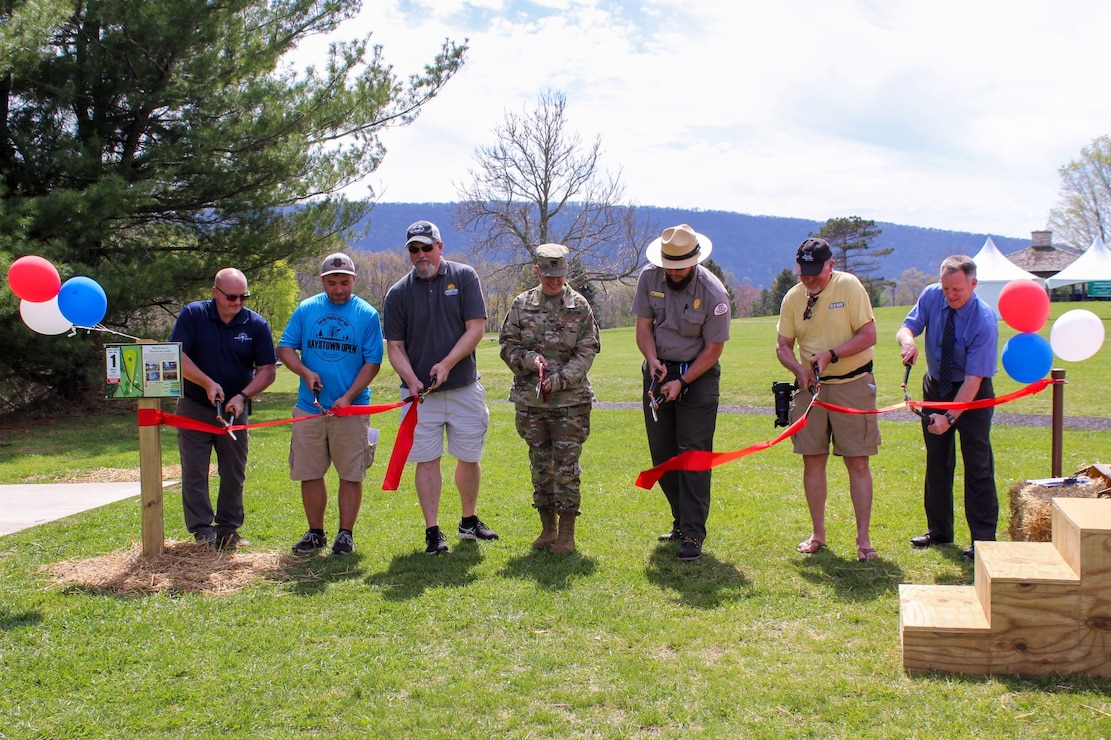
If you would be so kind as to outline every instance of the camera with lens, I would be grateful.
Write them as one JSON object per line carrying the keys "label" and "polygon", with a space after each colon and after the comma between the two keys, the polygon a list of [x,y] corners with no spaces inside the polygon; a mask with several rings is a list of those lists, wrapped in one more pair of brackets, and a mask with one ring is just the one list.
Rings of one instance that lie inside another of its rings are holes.
{"label": "camera with lens", "polygon": [[789,416],[793,393],[799,389],[797,383],[791,382],[773,382],[772,386],[772,390],[774,397],[775,418],[775,427],[785,427],[789,425],[790,421]]}

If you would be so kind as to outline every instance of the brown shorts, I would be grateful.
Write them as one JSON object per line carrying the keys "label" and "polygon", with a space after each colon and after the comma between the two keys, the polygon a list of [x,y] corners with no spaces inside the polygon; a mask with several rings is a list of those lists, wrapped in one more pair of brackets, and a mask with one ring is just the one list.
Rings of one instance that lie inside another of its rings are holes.
{"label": "brown shorts", "polygon": [[[334,466],[339,478],[346,481],[361,482],[365,477],[366,471],[373,459],[373,450],[368,442],[369,416],[327,416],[294,423],[292,427],[289,457],[290,479],[296,481],[314,480],[324,477],[330,464]],[[293,418],[314,415],[294,407]]]}
{"label": "brown shorts", "polygon": [[[803,455],[829,454],[831,440],[834,455],[846,457],[871,456],[877,454],[881,442],[877,414],[851,414],[830,411],[816,404],[811,410],[806,426],[792,437],[794,452]],[[866,373],[843,383],[822,383],[818,400],[843,407],[866,410],[876,410],[876,389],[874,377],[871,373]],[[798,391],[795,397],[790,416],[792,423],[802,416],[810,401],[810,392]]]}

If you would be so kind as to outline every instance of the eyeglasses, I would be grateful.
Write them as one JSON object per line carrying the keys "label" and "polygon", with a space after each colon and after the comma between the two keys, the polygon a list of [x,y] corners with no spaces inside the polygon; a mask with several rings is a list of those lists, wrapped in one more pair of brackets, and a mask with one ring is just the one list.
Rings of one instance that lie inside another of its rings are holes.
{"label": "eyeglasses", "polygon": [[812,318],[813,314],[813,309],[818,299],[820,294],[817,294],[809,296],[806,309],[803,315],[803,321],[808,320]]}
{"label": "eyeglasses", "polygon": [[426,253],[430,252],[434,249],[435,245],[433,244],[423,244],[419,246],[415,245],[408,245],[407,248],[410,254],[416,254],[421,251]]}
{"label": "eyeglasses", "polygon": [[230,302],[243,301],[245,302],[250,296],[249,291],[241,294],[228,294],[217,286],[212,286],[217,290]]}

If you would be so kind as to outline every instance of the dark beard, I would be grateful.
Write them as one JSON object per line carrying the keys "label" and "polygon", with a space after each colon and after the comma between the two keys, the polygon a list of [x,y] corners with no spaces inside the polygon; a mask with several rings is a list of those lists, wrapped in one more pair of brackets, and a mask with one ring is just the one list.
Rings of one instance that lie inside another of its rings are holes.
{"label": "dark beard", "polygon": [[669,275],[665,275],[667,286],[672,290],[677,292],[685,289],[693,279],[695,276],[695,270],[692,270],[685,278],[680,281],[674,281]]}

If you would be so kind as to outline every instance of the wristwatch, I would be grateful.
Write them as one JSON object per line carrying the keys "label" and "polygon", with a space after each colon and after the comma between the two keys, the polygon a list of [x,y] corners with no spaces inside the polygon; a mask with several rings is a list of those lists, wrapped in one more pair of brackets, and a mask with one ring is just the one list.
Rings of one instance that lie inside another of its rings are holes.
{"label": "wristwatch", "polygon": [[837,354],[832,348],[828,350],[831,357],[831,363],[837,363],[839,359]]}
{"label": "wristwatch", "polygon": [[950,426],[954,426],[956,422],[956,418],[948,411],[945,411],[944,416],[947,420]]}

